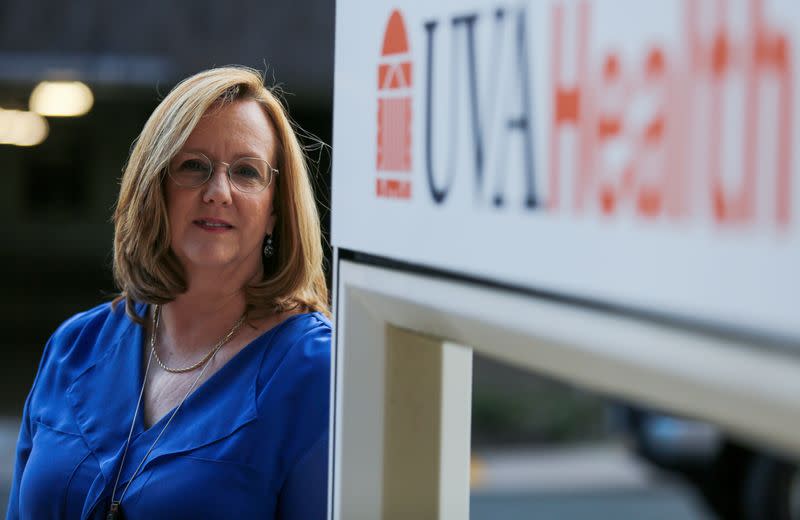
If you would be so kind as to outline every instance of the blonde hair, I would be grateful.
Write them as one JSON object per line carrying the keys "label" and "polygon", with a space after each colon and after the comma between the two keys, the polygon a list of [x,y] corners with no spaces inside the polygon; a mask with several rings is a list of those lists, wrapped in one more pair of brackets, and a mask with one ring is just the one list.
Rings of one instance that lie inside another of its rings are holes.
{"label": "blonde hair", "polygon": [[273,239],[277,246],[273,257],[264,263],[264,279],[245,288],[248,318],[254,319],[271,313],[297,309],[322,312],[328,315],[328,293],[323,270],[323,256],[320,224],[305,154],[281,101],[264,84],[262,76],[253,69],[235,66],[211,69],[189,77],[174,87],[153,112],[134,144],[123,174],[119,196],[113,218],[115,226],[113,271],[116,284],[121,291],[113,305],[124,299],[128,315],[137,322],[141,322],[134,309],[134,302],[161,304],[169,302],[188,289],[182,266],[170,248],[170,231],[163,186],[167,165],[184,144],[201,118],[212,105],[229,103],[243,99],[258,101],[270,119],[277,138],[276,167],[280,173],[275,178],[274,210],[277,216]]}

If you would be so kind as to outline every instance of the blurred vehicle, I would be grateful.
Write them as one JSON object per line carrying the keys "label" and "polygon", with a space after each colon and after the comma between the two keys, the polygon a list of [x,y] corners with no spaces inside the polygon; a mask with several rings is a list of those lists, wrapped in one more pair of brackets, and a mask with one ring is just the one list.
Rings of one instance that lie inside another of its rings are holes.
{"label": "blurred vehicle", "polygon": [[800,520],[800,465],[787,457],[750,446],[731,438],[718,428],[706,422],[673,416],[656,411],[623,404],[615,404],[612,409],[612,418],[615,427],[621,429],[636,454],[663,470],[682,476],[698,490],[712,511],[721,519],[746,520]]}

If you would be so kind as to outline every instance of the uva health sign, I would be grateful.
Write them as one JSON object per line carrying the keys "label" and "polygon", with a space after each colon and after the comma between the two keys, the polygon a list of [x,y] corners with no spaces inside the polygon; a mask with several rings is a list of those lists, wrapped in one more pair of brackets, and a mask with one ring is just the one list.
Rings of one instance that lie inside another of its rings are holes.
{"label": "uva health sign", "polygon": [[800,345],[800,1],[793,0],[557,0],[518,2],[444,0],[400,2],[341,0],[337,1],[332,218],[334,246],[529,289],[749,331]]}

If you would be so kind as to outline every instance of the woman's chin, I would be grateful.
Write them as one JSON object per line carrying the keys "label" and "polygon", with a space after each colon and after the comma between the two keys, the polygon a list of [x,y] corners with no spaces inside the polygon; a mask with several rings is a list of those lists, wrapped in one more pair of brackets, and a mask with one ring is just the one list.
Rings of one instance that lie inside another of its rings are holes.
{"label": "woman's chin", "polygon": [[228,276],[232,276],[236,277],[241,274],[244,278],[251,275],[246,273],[255,273],[261,268],[260,257],[255,256],[247,257],[238,254],[234,251],[217,249],[203,249],[195,251],[190,251],[186,254],[178,257],[189,275],[193,272],[215,272]]}
{"label": "woman's chin", "polygon": [[190,270],[194,269],[211,270],[215,269],[222,270],[230,268],[236,264],[236,256],[224,251],[202,251],[198,252],[194,252],[185,256],[181,259],[185,267]]}

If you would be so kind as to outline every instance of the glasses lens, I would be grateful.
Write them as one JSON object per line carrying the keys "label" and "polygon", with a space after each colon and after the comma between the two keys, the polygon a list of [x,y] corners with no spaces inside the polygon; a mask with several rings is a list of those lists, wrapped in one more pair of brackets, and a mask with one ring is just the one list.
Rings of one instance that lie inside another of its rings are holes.
{"label": "glasses lens", "polygon": [[270,185],[272,174],[272,169],[266,161],[255,158],[241,158],[234,162],[230,168],[230,178],[235,187],[244,192],[258,192]]}
{"label": "glasses lens", "polygon": [[201,155],[183,155],[178,157],[174,167],[171,167],[169,171],[170,177],[178,184],[182,186],[193,187],[202,185],[211,175],[213,168],[209,159]]}

